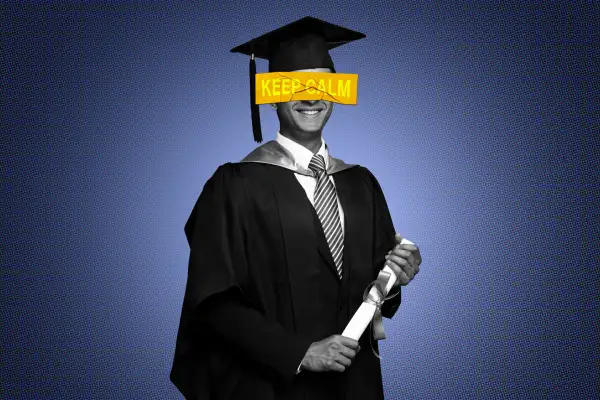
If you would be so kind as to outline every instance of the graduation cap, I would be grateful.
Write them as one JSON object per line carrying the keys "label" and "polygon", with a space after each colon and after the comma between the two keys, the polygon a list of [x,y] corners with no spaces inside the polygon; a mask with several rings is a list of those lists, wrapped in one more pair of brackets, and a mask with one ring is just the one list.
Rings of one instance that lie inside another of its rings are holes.
{"label": "graduation cap", "polygon": [[269,59],[269,72],[287,72],[306,69],[321,68],[329,68],[335,73],[334,64],[329,54],[329,50],[350,42],[367,37],[362,33],[355,31],[308,16],[251,40],[232,49],[231,52],[244,54],[250,56],[250,97],[253,133],[255,142],[262,142],[262,136],[260,122],[259,108],[255,100],[255,79],[256,69],[255,58]]}

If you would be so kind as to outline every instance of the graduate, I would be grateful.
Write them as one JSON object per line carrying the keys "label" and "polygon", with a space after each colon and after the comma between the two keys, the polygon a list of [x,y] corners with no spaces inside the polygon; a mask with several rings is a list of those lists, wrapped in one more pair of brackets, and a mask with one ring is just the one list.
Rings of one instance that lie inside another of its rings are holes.
{"label": "graduate", "polygon": [[[398,294],[382,304],[381,314],[392,319],[400,304],[400,287],[409,283],[419,271],[421,256],[417,246],[399,243],[403,239],[396,234],[383,193],[375,177],[364,167],[347,163],[332,156],[323,138],[323,129],[333,110],[333,102],[319,99],[273,103],[281,125],[275,139],[262,144],[239,162],[222,164],[206,183],[185,226],[190,252],[187,282],[170,379],[187,399],[335,400],[384,399],[380,361],[371,349],[377,350],[377,342],[371,343],[368,331],[357,341],[340,335],[363,300],[363,292],[387,263],[398,279],[393,289]],[[366,37],[360,33],[310,17],[306,17],[232,49],[250,57],[251,103],[254,140],[261,143],[262,137],[254,86],[255,58],[269,59],[269,72],[306,71],[336,73],[329,49]]]}

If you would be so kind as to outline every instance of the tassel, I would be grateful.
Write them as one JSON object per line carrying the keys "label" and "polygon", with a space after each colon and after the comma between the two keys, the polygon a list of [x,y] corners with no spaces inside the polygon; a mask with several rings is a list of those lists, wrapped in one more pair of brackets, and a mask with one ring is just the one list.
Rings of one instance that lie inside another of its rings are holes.
{"label": "tassel", "polygon": [[261,125],[260,120],[259,107],[256,103],[256,95],[255,86],[256,82],[255,78],[256,72],[256,65],[254,57],[254,54],[252,54],[250,60],[250,101],[251,111],[252,125],[254,140],[258,143],[262,142],[262,138]]}

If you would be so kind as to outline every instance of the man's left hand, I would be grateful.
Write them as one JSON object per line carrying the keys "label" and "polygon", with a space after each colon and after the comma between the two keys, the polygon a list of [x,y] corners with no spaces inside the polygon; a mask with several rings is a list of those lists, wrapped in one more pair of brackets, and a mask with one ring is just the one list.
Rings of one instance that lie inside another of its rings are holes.
{"label": "man's left hand", "polygon": [[405,286],[412,280],[419,271],[419,267],[422,261],[419,249],[416,245],[410,244],[400,244],[402,237],[400,234],[396,234],[396,240],[397,244],[386,256],[386,265],[390,267],[395,273],[397,278],[393,288],[397,287],[400,285]]}

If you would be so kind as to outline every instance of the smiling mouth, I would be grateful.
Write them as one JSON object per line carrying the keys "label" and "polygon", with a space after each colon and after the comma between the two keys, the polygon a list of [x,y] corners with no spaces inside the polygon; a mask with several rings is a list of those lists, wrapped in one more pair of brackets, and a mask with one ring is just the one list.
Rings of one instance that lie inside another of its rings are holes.
{"label": "smiling mouth", "polygon": [[305,116],[315,116],[324,110],[322,109],[313,110],[309,109],[298,109],[300,110],[295,110]]}

